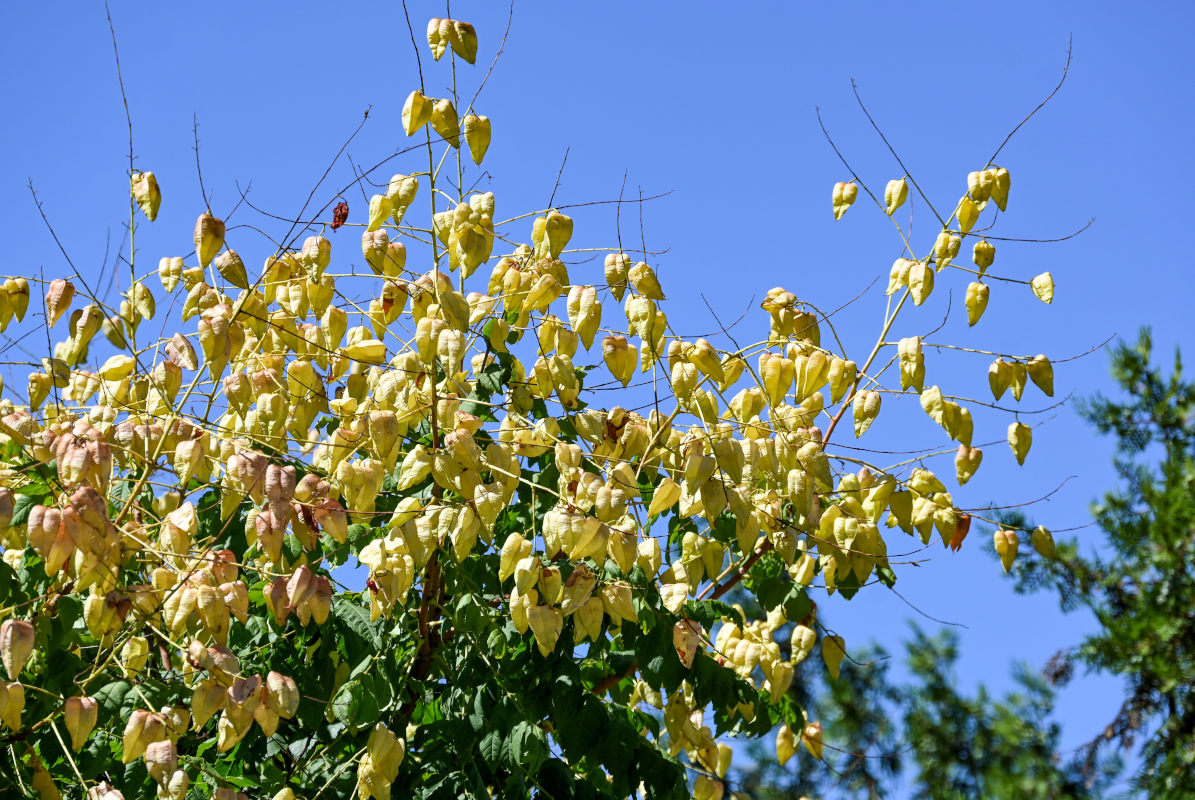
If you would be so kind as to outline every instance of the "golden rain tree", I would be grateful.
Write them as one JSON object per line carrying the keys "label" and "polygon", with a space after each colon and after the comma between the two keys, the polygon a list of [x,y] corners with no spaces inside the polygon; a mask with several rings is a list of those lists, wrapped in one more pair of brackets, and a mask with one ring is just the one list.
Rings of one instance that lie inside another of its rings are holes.
{"label": "golden rain tree", "polygon": [[[246,233],[199,206],[193,237],[149,268],[133,249],[129,288],[110,306],[83,275],[7,279],[0,294],[0,327],[44,325],[54,342],[0,410],[1,615],[0,778],[9,792],[44,798],[325,797],[723,797],[731,753],[726,736],[774,737],[779,760],[822,758],[822,731],[789,694],[795,664],[819,647],[832,673],[851,648],[819,624],[815,600],[897,580],[889,548],[962,545],[973,517],[956,506],[949,487],[972,480],[985,457],[1026,459],[1033,431],[1017,421],[1006,432],[1011,451],[984,453],[973,443],[976,420],[905,328],[937,284],[964,288],[969,323],[982,322],[996,248],[982,236],[1010,201],[1010,172],[991,162],[967,175],[965,190],[930,242],[912,241],[897,214],[910,195],[908,175],[875,192],[854,174],[831,190],[835,217],[867,204],[904,239],[870,353],[846,354],[823,312],[785,288],[771,288],[754,320],[756,341],[728,351],[677,335],[667,318],[665,292],[645,254],[606,249],[602,271],[568,264],[573,254],[597,250],[558,208],[499,214],[501,192],[462,193],[460,176],[484,162],[492,120],[459,95],[432,97],[419,85],[405,99],[403,167],[358,215],[329,201],[317,218],[299,221],[262,253]],[[882,408],[913,398],[945,432],[945,469],[865,462],[833,446],[883,424]],[[478,36],[469,22],[433,18],[426,29],[435,70],[463,71],[477,59]],[[1054,391],[1046,356],[1006,356],[990,364],[992,394]],[[151,223],[171,197],[152,172],[130,170],[130,230]],[[1050,274],[1007,278],[1008,302],[1051,302]],[[738,585],[767,612],[758,620],[720,599]],[[1023,532],[1000,530],[995,541],[1007,567],[1015,557]],[[171,313],[173,335],[148,337],[145,321]],[[360,235],[360,251],[323,235],[340,227]],[[1023,540],[1052,554],[1048,530]],[[796,622],[783,654],[773,632]]]}

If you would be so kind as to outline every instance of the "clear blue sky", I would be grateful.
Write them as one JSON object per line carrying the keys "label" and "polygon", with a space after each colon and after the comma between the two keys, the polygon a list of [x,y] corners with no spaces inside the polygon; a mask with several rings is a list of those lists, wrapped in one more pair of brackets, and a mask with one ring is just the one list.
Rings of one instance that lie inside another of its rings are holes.
{"label": "clear blue sky", "polygon": [[[743,329],[758,331],[767,323],[757,306],[766,290],[779,284],[828,309],[857,295],[900,254],[899,241],[884,217],[862,200],[837,224],[830,213],[830,187],[848,176],[817,128],[816,105],[857,172],[877,190],[902,172],[854,103],[851,77],[906,164],[937,205],[950,205],[1004,137],[1057,83],[1073,33],[1071,76],[1057,97],[1012,140],[998,160],[1013,173],[1012,195],[997,235],[1036,238],[1060,237],[1097,218],[1085,234],[1060,244],[999,243],[994,273],[1026,279],[1048,268],[1058,284],[1053,306],[1038,304],[1023,286],[996,285],[985,320],[972,331],[960,320],[964,279],[953,275],[898,333],[908,336],[935,327],[953,288],[953,321],[933,338],[1016,354],[1044,353],[1059,360],[1150,323],[1162,355],[1181,345],[1192,353],[1190,247],[1183,220],[1193,163],[1189,3],[846,3],[522,3],[517,4],[507,48],[476,107],[493,118],[493,142],[481,186],[497,192],[499,216],[546,205],[567,146],[570,150],[556,204],[616,198],[625,172],[628,195],[672,192],[643,210],[645,240],[673,301],[667,309],[677,331],[694,334],[714,329],[699,292],[730,320],[751,308]],[[283,216],[293,215],[368,106],[371,118],[348,150],[354,163],[371,165],[404,144],[399,120],[402,101],[419,80],[399,3],[238,3],[215,0],[202,4],[113,2],[139,167],[156,171],[166,197],[158,223],[138,229],[141,264],[187,251],[201,201],[192,151],[192,114],[198,114],[205,182],[218,212],[236,203],[236,184],[252,182],[254,204]],[[29,2],[7,8],[0,58],[8,81],[0,205],[7,227],[3,272],[60,275],[66,266],[33,207],[25,182],[31,177],[70,255],[84,275],[98,274],[109,238],[115,253],[126,212],[127,132],[102,4],[50,7]],[[963,624],[962,681],[1007,688],[1010,658],[1042,664],[1057,648],[1077,642],[1090,620],[1060,615],[1048,597],[1016,598],[975,536],[957,556],[934,549],[920,568],[903,567],[899,590],[927,615]],[[1037,434],[1027,465],[1019,470],[1003,444],[992,446],[972,488],[955,493],[960,505],[1027,502],[1074,476],[1033,514],[1052,529],[1084,525],[1089,502],[1112,483],[1111,442],[1099,439],[1064,407]],[[849,644],[877,638],[896,650],[912,609],[878,587],[848,604],[834,598],[822,606]],[[1118,707],[1112,681],[1082,678],[1063,693],[1060,709],[1070,747],[1100,731]],[[474,22],[481,41],[478,65],[459,76],[469,96],[491,61],[507,17],[504,3],[455,2],[452,16]],[[841,331],[854,353],[872,343],[883,306],[882,283],[841,314]],[[1098,354],[1057,366],[1058,395],[1107,388],[1106,356]],[[930,384],[949,371],[985,397],[988,358],[952,358],[929,351]],[[576,242],[609,247],[616,240],[613,205],[576,210]],[[444,94],[446,65],[431,65],[421,33],[428,16],[445,16],[442,3],[410,3],[430,94]],[[268,254],[268,242],[242,231],[235,245],[252,267]],[[976,442],[1000,439],[1010,419],[978,413]],[[909,398],[908,433],[947,443]],[[934,237],[921,205],[914,234],[923,249]],[[623,207],[623,236],[638,241],[636,211]],[[342,160],[329,184],[347,185],[353,174]],[[241,210],[238,218],[277,231],[279,225]],[[376,178],[425,166],[400,161]],[[358,191],[347,195],[357,217],[366,204]],[[1022,406],[1044,406],[1031,387]],[[353,233],[335,242],[358,253]]]}

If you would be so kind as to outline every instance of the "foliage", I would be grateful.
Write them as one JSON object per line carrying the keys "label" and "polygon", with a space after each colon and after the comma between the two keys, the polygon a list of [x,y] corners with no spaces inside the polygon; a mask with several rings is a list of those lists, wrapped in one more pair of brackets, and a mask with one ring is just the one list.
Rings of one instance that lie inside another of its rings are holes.
{"label": "foliage", "polygon": [[[24,395],[3,401],[1,648],[9,680],[0,695],[8,758],[0,761],[7,792],[112,798],[233,796],[247,788],[279,797],[510,797],[721,797],[732,751],[716,737],[776,735],[780,752],[822,758],[821,726],[789,692],[797,665],[816,648],[832,676],[858,655],[818,621],[814,589],[850,599],[865,586],[896,582],[887,542],[898,532],[961,547],[971,521],[933,471],[904,462],[872,465],[832,443],[849,409],[857,438],[875,423],[881,405],[912,395],[955,442],[957,483],[973,477],[984,455],[971,444],[976,421],[950,389],[930,384],[920,335],[893,336],[898,324],[925,331],[935,282],[967,275],[966,315],[977,324],[987,303],[994,246],[982,238],[1008,204],[1010,173],[990,162],[968,176],[967,190],[919,257],[895,214],[909,196],[905,177],[890,181],[882,201],[856,176],[832,189],[833,214],[841,218],[864,189],[909,249],[893,266],[876,344],[859,364],[847,357],[830,318],[782,287],[766,294],[767,334],[748,344],[685,340],[670,327],[655,270],[626,251],[607,251],[601,280],[565,262],[598,248],[572,246],[573,220],[556,207],[501,219],[493,193],[464,193],[465,152],[480,166],[492,127],[454,87],[478,56],[479,38],[468,22],[432,19],[427,36],[435,60],[448,57],[454,90],[448,99],[411,91],[402,114],[407,135],[423,140],[399,155],[410,167],[355,216],[335,192],[315,217],[292,220],[257,272],[230,246],[256,229],[197,207],[193,252],[158,262],[159,297],[133,248],[127,292],[112,306],[82,272],[45,281],[11,277],[0,295],[0,325],[22,324],[35,286],[45,308],[46,338],[63,335],[27,375]],[[992,367],[993,393],[1054,390],[1049,359],[1001,355]],[[156,176],[130,161],[130,228],[175,214]],[[1008,284],[1049,303],[1055,287],[1048,273]],[[330,231],[360,231],[361,259],[333,248]],[[1030,428],[1013,422],[1008,439],[1018,462],[1029,452]],[[650,413],[636,412],[650,394],[630,385],[637,370],[652,385]],[[720,600],[738,585],[757,614]],[[517,223],[530,224],[530,244],[517,244]],[[622,302],[626,326],[602,311]],[[145,335],[155,315],[169,334]],[[856,721],[861,737],[879,721]]]}
{"label": "foliage", "polygon": [[1137,786],[1151,797],[1188,797],[1195,793],[1195,625],[1191,601],[1195,594],[1195,577],[1190,566],[1195,553],[1195,385],[1183,380],[1181,360],[1176,354],[1173,370],[1168,376],[1152,362],[1152,342],[1148,330],[1142,331],[1135,345],[1120,342],[1112,351],[1112,375],[1127,398],[1122,401],[1098,396],[1080,406],[1080,413],[1102,433],[1117,437],[1116,469],[1122,484],[1094,507],[1094,519],[1104,535],[1097,548],[1081,550],[1078,543],[1091,540],[1088,535],[1058,544],[1058,560],[1031,556],[1014,573],[1019,591],[1056,591],[1063,610],[1089,609],[1100,627],[1074,648],[1059,653],[1051,664],[1051,678],[1065,684],[1077,666],[1123,676],[1128,692],[1115,720],[1085,748],[1089,764],[1095,764],[1101,748],[1113,741],[1128,749],[1143,739]]}
{"label": "foliage", "polygon": [[875,650],[871,664],[851,666],[838,681],[823,683],[811,676],[808,708],[816,709],[826,723],[826,736],[837,751],[828,771],[796,773],[780,768],[774,758],[758,747],[752,750],[753,764],[734,777],[737,785],[758,800],[808,796],[873,798],[905,795],[946,800],[971,797],[1104,798],[1121,765],[1114,759],[1100,759],[1092,772],[1081,760],[1058,751],[1060,727],[1053,717],[1054,693],[1042,677],[1021,664],[1013,673],[1019,689],[997,699],[981,684],[973,697],[959,693],[954,667],[958,657],[957,636],[946,631],[932,637],[916,627],[906,646],[906,664],[910,677],[900,685],[892,681],[885,651]]}

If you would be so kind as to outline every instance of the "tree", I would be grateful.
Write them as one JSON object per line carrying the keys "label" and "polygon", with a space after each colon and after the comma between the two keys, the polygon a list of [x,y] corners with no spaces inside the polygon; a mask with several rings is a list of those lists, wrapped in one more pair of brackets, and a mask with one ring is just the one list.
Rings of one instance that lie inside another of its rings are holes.
{"label": "tree", "polygon": [[[1195,793],[1195,746],[1192,734],[1195,730],[1195,620],[1189,599],[1195,596],[1195,577],[1190,566],[1195,544],[1195,385],[1184,380],[1179,355],[1169,376],[1153,363],[1151,335],[1144,328],[1134,346],[1121,342],[1112,351],[1112,375],[1127,399],[1121,402],[1099,395],[1080,406],[1080,413],[1101,433],[1116,436],[1116,468],[1122,483],[1094,507],[1094,518],[1104,537],[1097,549],[1080,550],[1080,538],[1057,545],[1057,559],[1047,547],[1018,562],[1014,575],[1018,592],[1056,591],[1063,610],[1090,609],[1101,627],[1075,647],[1061,651],[1049,664],[1049,675],[1056,683],[1065,684],[1078,666],[1124,677],[1127,695],[1116,718],[1084,748],[1089,768],[1097,763],[1102,747],[1113,741],[1130,751],[1141,738],[1141,767],[1135,785],[1151,797],[1187,797]],[[1009,521],[1029,529],[1021,517]]]}
{"label": "tree", "polygon": [[[571,279],[573,220],[558,207],[501,219],[493,192],[465,192],[466,156],[480,166],[490,142],[490,120],[461,95],[427,97],[422,66],[402,113],[406,135],[420,143],[396,154],[405,167],[355,217],[342,196],[390,162],[386,159],[337,193],[315,186],[325,205],[276,235],[260,272],[231,247],[251,226],[225,225],[232,213],[197,207],[193,253],[160,260],[158,298],[134,247],[129,259],[129,289],[111,306],[82,271],[45,281],[11,277],[0,295],[0,325],[24,325],[34,286],[41,290],[47,340],[64,335],[31,365],[21,402],[2,401],[3,460],[0,654],[9,679],[0,694],[6,789],[53,798],[66,786],[95,797],[234,797],[241,788],[278,797],[500,796],[721,797],[731,752],[715,735],[776,736],[783,759],[800,746],[821,759],[821,729],[789,692],[797,664],[817,647],[835,677],[849,648],[819,622],[812,585],[851,598],[865,585],[897,580],[880,525],[960,547],[972,520],[929,468],[870,464],[834,446],[850,409],[856,438],[907,391],[949,435],[959,485],[980,467],[970,411],[927,377],[920,322],[905,322],[943,280],[966,274],[967,318],[977,324],[987,303],[995,247],[983,237],[1009,201],[1010,173],[990,160],[973,173],[931,246],[915,249],[896,213],[910,190],[903,176],[875,193],[856,175],[832,188],[832,213],[841,218],[864,191],[909,247],[893,266],[876,344],[858,364],[846,356],[830,316],[780,287],[766,294],[767,334],[748,344],[685,340],[668,325],[662,287],[644,252],[607,248],[601,285]],[[433,18],[426,43],[454,87],[481,45],[468,22]],[[993,393],[1022,395],[1028,379],[1053,394],[1049,359],[1007,356],[993,364]],[[154,173],[137,169],[130,141],[130,231],[172,212]],[[1009,283],[1050,303],[1054,281],[1046,273]],[[361,231],[361,261],[332,247],[331,231]],[[1029,452],[1031,429],[1015,421],[1007,437],[1018,462]],[[754,617],[721,600],[738,586],[761,610]],[[146,336],[146,322],[158,316],[172,335]],[[517,242],[516,223],[530,219],[530,243]],[[622,302],[625,328],[602,311]],[[629,386],[638,368],[653,391]],[[343,568],[362,565],[364,582]]]}

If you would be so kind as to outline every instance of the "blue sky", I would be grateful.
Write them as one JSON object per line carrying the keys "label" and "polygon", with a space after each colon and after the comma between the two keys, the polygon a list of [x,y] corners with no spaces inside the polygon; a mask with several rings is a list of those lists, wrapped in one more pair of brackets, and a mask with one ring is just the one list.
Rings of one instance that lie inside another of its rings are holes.
{"label": "blue sky", "polygon": [[[1042,352],[1059,361],[1149,323],[1160,355],[1194,344],[1184,205],[1193,163],[1189,3],[1070,3],[605,3],[597,4],[517,3],[506,49],[475,108],[493,119],[493,142],[479,187],[496,191],[500,217],[545,207],[568,149],[556,204],[616,199],[625,174],[627,197],[672,193],[643,207],[643,237],[671,299],[667,308],[676,330],[689,335],[714,330],[702,293],[726,321],[748,312],[742,331],[766,331],[758,302],[777,284],[824,308],[836,308],[860,293],[900,255],[900,241],[882,214],[862,200],[838,223],[830,213],[830,186],[849,177],[818,129],[815,106],[858,174],[877,191],[902,172],[855,103],[850,79],[918,182],[938,206],[952,205],[1006,135],[1056,85],[1073,35],[1071,75],[1055,99],[1014,137],[997,160],[1012,172],[1012,195],[997,236],[1058,238],[1096,220],[1084,234],[1060,244],[999,242],[994,273],[1024,279],[1049,269],[1058,288],[1049,308],[1019,285],[998,284],[981,325],[968,330],[961,307],[965,278],[942,275],[934,298],[896,328],[899,336],[935,328],[953,289],[952,319],[933,339],[1024,356]],[[166,197],[158,223],[137,229],[141,273],[155,268],[159,256],[186,253],[201,202],[192,149],[192,115],[199,119],[204,180],[219,216],[252,180],[252,203],[279,216],[292,216],[369,106],[369,121],[346,151],[355,164],[371,165],[403,145],[400,105],[419,80],[400,4],[236,3],[214,0],[201,5],[113,2],[139,169],[155,170]],[[68,11],[30,3],[8,9],[0,59],[9,78],[0,207],[8,225],[4,272],[57,275],[66,268],[25,186],[31,177],[64,246],[84,276],[96,276],[121,244],[126,213],[127,130],[102,6],[87,3]],[[898,588],[911,604],[931,616],[963,625],[962,683],[1008,688],[1011,658],[1040,664],[1091,626],[1081,615],[1061,616],[1049,597],[1016,598],[975,535],[957,556],[931,549],[920,567],[903,567]],[[1112,484],[1111,441],[1095,438],[1067,406],[1045,415],[1026,465],[1018,469],[1003,443],[990,448],[977,480],[955,495],[960,505],[1010,504],[1041,497],[1072,478],[1031,513],[1054,530],[1083,526],[1089,502]],[[822,607],[848,643],[877,639],[897,650],[912,608],[878,588],[847,604],[834,597]],[[1118,705],[1113,680],[1083,677],[1061,695],[1066,744],[1073,747],[1103,729]],[[495,53],[507,16],[502,3],[455,2],[451,14],[475,23],[481,43],[478,66],[459,71],[462,91],[470,97]],[[884,305],[882,281],[835,318],[852,355],[871,346]],[[988,358],[928,351],[929,373],[985,399]],[[1100,352],[1056,367],[1058,396],[1108,388],[1107,358]],[[574,209],[576,243],[609,248],[617,239],[613,204]],[[443,95],[450,80],[446,62],[432,66],[421,34],[428,16],[446,16],[442,3],[410,3],[430,95]],[[891,442],[946,439],[908,398],[905,428]],[[1001,439],[1010,418],[989,410],[977,415],[977,442]],[[253,266],[268,254],[268,242],[243,229],[235,245]],[[925,249],[936,234],[918,202],[913,241]],[[622,237],[639,242],[638,209],[622,207]],[[354,178],[344,159],[328,180],[339,189]],[[279,233],[279,224],[243,210],[237,218]],[[398,159],[375,179],[424,166]],[[346,195],[358,218],[366,202],[356,189]],[[1029,388],[1024,409],[1050,404]],[[601,270],[597,261],[573,267],[574,275]],[[341,240],[355,258],[356,240],[342,231]],[[1094,528],[1069,534],[1092,541]]]}

